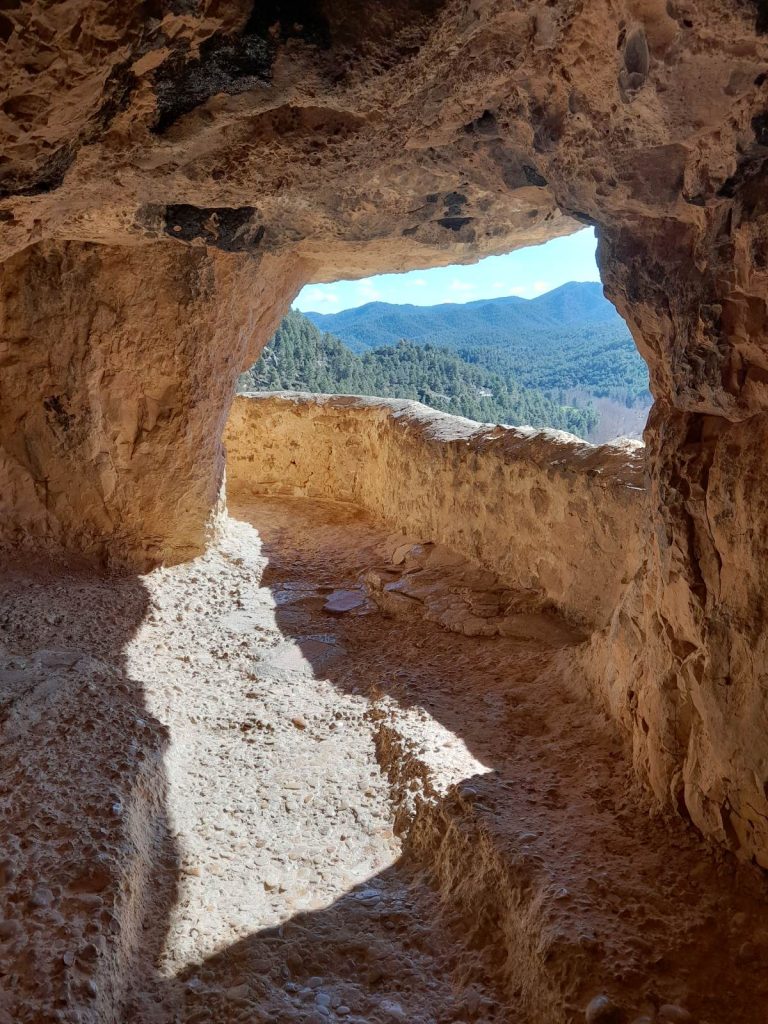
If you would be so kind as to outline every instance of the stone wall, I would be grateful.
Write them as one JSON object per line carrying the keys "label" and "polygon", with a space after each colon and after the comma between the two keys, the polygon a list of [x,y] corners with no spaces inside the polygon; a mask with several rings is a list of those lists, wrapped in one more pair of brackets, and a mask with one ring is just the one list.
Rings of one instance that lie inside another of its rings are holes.
{"label": "stone wall", "polygon": [[[670,484],[661,503],[653,477],[648,494],[643,487],[646,458],[656,459],[660,411],[655,409],[649,428],[650,450],[631,442],[596,448],[560,432],[480,425],[405,401],[262,392],[236,398],[226,430],[228,491],[239,498],[252,493],[290,494],[354,502],[398,529],[452,546],[496,572],[506,583],[540,592],[562,612],[594,630],[578,662],[565,667],[578,689],[586,687],[617,723],[629,741],[636,770],[662,806],[673,807],[731,850],[768,866],[765,779],[768,754],[761,680],[766,661],[761,556],[762,533],[739,519],[737,510],[758,501],[766,470],[752,443],[760,422],[724,427],[713,417],[706,436],[695,444],[680,434],[674,462],[690,473],[708,451],[707,493],[691,491],[672,503]],[[683,532],[687,509],[698,510],[720,555],[707,560],[696,533]],[[688,557],[703,581],[695,588],[680,567]]]}
{"label": "stone wall", "polygon": [[606,624],[642,560],[644,515],[643,448],[636,442],[594,447],[562,432],[482,425],[407,401],[281,393],[258,393],[236,397],[225,434],[228,493],[239,498],[251,494],[286,494],[353,502],[379,519],[418,538],[448,544],[496,573],[507,584],[539,592],[568,616],[591,626]]}

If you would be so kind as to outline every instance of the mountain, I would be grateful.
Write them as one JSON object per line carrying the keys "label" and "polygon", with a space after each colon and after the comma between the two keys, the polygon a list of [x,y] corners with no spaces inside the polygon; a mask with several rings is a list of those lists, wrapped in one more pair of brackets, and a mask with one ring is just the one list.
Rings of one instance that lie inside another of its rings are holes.
{"label": "mountain", "polygon": [[514,336],[527,336],[532,332],[547,333],[592,325],[610,325],[628,334],[625,324],[611,303],[604,296],[599,282],[571,282],[531,300],[513,296],[457,304],[449,303],[432,306],[398,305],[376,302],[333,314],[310,312],[304,314],[318,327],[339,337],[354,351],[395,343],[403,337],[418,343],[429,342],[447,347],[459,347],[471,344],[481,346],[505,344]]}
{"label": "mountain", "polygon": [[298,311],[292,311],[283,320],[274,337],[256,364],[239,379],[238,390],[301,390],[318,393],[354,394],[415,399],[438,409],[481,421],[555,427],[585,436],[596,426],[598,417],[589,402],[582,408],[554,401],[540,390],[521,386],[516,380],[463,360],[457,353],[428,344],[420,345],[405,340],[355,355],[337,337],[321,331]]}
{"label": "mountain", "polygon": [[578,326],[589,323],[620,326],[626,329],[625,323],[611,302],[604,297],[602,284],[598,282],[570,282],[528,301],[529,306],[533,306],[537,310],[539,315],[548,317],[554,323],[561,326]]}
{"label": "mountain", "polygon": [[430,344],[455,351],[463,360],[514,380],[524,387],[541,389],[565,405],[565,392],[574,389],[588,396],[604,398],[632,407],[650,405],[647,370],[624,322],[604,295],[598,282],[571,282],[529,301],[515,296],[466,303],[429,306],[397,305],[378,302],[333,314],[307,313],[307,317],[322,330],[331,332],[356,352],[393,344],[404,338],[418,345]]}

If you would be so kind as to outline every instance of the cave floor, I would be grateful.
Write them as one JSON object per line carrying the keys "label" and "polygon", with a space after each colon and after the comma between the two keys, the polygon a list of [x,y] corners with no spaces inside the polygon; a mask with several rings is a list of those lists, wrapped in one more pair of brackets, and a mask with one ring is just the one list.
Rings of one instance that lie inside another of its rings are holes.
{"label": "cave floor", "polygon": [[10,569],[0,583],[0,803],[2,811],[0,962],[0,1021],[159,1024],[350,1021],[354,1024],[577,1021],[592,998],[604,993],[625,1012],[593,1008],[596,1021],[642,1020],[749,1023],[765,1020],[768,942],[764,879],[757,870],[710,851],[682,821],[654,817],[631,782],[625,750],[580,689],[573,654],[581,637],[566,624],[526,615],[519,636],[478,638],[448,632],[418,615],[390,618],[368,601],[340,614],[326,610],[330,593],[357,585],[361,570],[381,563],[384,533],[354,508],[299,500],[267,498],[233,504],[219,540],[202,559],[141,577],[98,577],[74,570]]}

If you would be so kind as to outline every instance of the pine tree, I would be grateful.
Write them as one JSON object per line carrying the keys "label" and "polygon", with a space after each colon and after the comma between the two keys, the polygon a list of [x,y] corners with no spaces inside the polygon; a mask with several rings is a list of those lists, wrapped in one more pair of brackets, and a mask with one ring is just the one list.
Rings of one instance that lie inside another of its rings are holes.
{"label": "pine tree", "polygon": [[414,399],[438,409],[485,422],[556,427],[584,436],[597,424],[597,413],[591,404],[582,409],[554,400],[538,389],[522,387],[497,356],[488,358],[491,368],[479,359],[470,361],[461,357],[457,352],[431,345],[420,346],[402,338],[397,344],[367,351],[361,356],[355,355],[333,334],[323,334],[299,311],[291,311],[283,320],[275,335],[256,364],[238,380],[238,390],[304,390],[315,393],[352,394]]}

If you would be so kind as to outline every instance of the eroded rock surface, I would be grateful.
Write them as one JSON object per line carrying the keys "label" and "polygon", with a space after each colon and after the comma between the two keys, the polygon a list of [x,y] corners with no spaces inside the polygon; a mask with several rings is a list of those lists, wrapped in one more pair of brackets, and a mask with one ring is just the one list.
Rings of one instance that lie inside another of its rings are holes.
{"label": "eroded rock surface", "polygon": [[3,490],[0,544],[17,550],[59,552],[70,549],[107,564],[124,565],[129,551],[131,563],[141,566],[178,561],[201,551],[209,534],[225,469],[221,433],[235,375],[246,353],[254,353],[258,331],[274,326],[278,302],[274,283],[289,280],[296,269],[282,260],[237,263],[226,254],[198,249],[154,252],[149,275],[145,249],[44,243],[26,250],[0,265],[0,301],[3,433],[0,455]]}
{"label": "eroded rock surface", "polygon": [[[354,502],[412,534],[411,540],[452,544],[491,570],[493,580],[527,592],[537,611],[550,604],[583,625],[599,627],[582,662],[581,676],[593,695],[626,730],[640,776],[649,780],[659,800],[691,815],[702,830],[745,854],[761,848],[758,786],[764,750],[760,690],[756,687],[745,704],[725,716],[713,694],[704,701],[699,684],[691,697],[683,687],[691,672],[701,674],[701,657],[690,647],[675,648],[684,666],[680,674],[670,661],[671,636],[661,625],[665,600],[679,617],[688,609],[680,577],[663,597],[654,562],[648,563],[648,505],[641,472],[643,449],[634,444],[594,448],[562,434],[477,425],[405,402],[340,397],[267,394],[237,397],[227,429],[232,494],[274,493],[328,497]],[[454,580],[454,593],[432,592],[425,551],[403,576],[402,566],[392,565],[368,577],[371,591],[392,612],[414,603],[443,623],[489,635],[504,629],[498,590],[492,608],[481,584],[469,598],[461,580]],[[748,832],[733,822],[735,807],[725,795],[727,780],[751,795]],[[760,639],[742,660],[739,684],[749,689],[750,664],[759,678]],[[729,774],[743,771],[743,783],[734,784]],[[762,621],[756,596],[754,628]],[[717,656],[723,658],[724,629]]]}
{"label": "eroded rock surface", "polygon": [[[724,396],[737,371],[716,382],[717,344],[697,350],[699,331],[716,330],[718,282],[736,257],[760,276],[759,177],[765,152],[762,124],[766,49],[755,4],[648,0],[548,6],[532,0],[511,5],[481,0],[385,0],[364,13],[353,1],[254,5],[238,0],[157,5],[152,8],[68,1],[54,5],[13,3],[3,10],[0,38],[2,164],[0,168],[1,256],[42,248],[19,259],[79,265],[57,285],[72,301],[44,297],[11,312],[3,331],[12,348],[7,359],[34,373],[38,351],[54,352],[74,329],[102,372],[89,380],[74,356],[30,403],[30,417],[19,428],[13,377],[3,384],[4,431],[24,436],[5,456],[15,535],[31,523],[54,546],[93,552],[104,533],[113,559],[171,558],[201,545],[222,465],[216,445],[188,427],[190,391],[199,372],[209,380],[210,396],[194,396],[196,415],[213,437],[219,432],[234,372],[251,359],[302,282],[478,258],[569,232],[586,222],[599,225],[608,289],[623,308],[645,304],[630,317],[644,353],[660,353],[652,369],[657,396],[674,403],[677,352],[691,367],[690,394],[701,386],[729,409],[751,401]],[[129,403],[163,410],[169,434],[146,439],[169,485],[164,538],[156,539],[156,482],[135,439],[116,458],[114,423],[69,458],[42,412],[46,400],[81,422],[94,404],[114,406],[125,399],[123,366],[136,367]],[[168,265],[187,266],[206,249],[217,268],[217,317],[178,301]],[[109,302],[121,259],[138,295],[160,293],[162,302]],[[159,398],[143,348],[147,324],[157,318],[152,353],[170,382]],[[725,331],[760,328],[736,301]],[[121,529],[129,494],[145,532]],[[5,292],[26,276],[24,266],[5,264]],[[679,314],[665,314],[670,279],[682,303]],[[759,364],[754,362],[747,392],[760,395]],[[687,322],[690,339],[670,337],[674,325]],[[193,500],[184,497],[195,460]],[[110,460],[120,482],[110,486]],[[242,307],[249,294],[256,317]]]}
{"label": "eroded rock surface", "polygon": [[305,499],[263,498],[237,503],[205,557],[119,582],[84,570],[6,572],[0,584],[0,813],[4,827],[0,871],[0,1020],[5,1024],[237,1024],[261,1020],[292,1024],[510,1024],[584,1024],[587,1006],[610,1002],[630,1021],[762,1024],[766,997],[766,883],[758,869],[713,851],[681,820],[651,816],[617,735],[583,698],[572,664],[579,638],[555,617],[524,614],[516,636],[474,637],[446,629],[420,615],[328,613],[329,595],[354,589],[361,573],[389,558],[393,542],[379,525],[351,506]]}
{"label": "eroded rock surface", "polygon": [[283,393],[263,393],[236,397],[226,430],[228,492],[235,498],[256,494],[276,494],[322,498],[353,503],[418,540],[449,546],[457,560],[471,558],[487,569],[489,578],[531,594],[531,607],[540,610],[548,604],[591,626],[607,624],[626,585],[638,570],[642,559],[642,524],[646,515],[642,444],[629,441],[597,448],[563,432],[478,424],[407,401]]}
{"label": "eroded rock surface", "polygon": [[[606,290],[624,314],[649,365],[656,404],[646,436],[650,502],[643,565],[591,660],[594,687],[634,737],[636,764],[658,795],[742,855],[768,863],[766,708],[764,695],[766,559],[766,319],[768,18],[759,0],[569,0],[554,6],[537,0],[385,0],[362,8],[351,0],[254,4],[233,0],[147,4],[5,3],[0,14],[0,199],[3,348],[0,390],[3,541],[136,565],[180,559],[202,549],[222,477],[219,438],[237,371],[253,358],[302,282],[467,260],[596,224]],[[178,281],[203,269],[212,276],[210,296],[189,297]]]}

